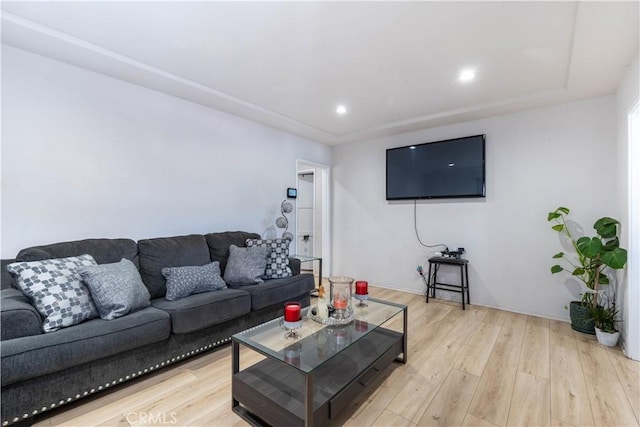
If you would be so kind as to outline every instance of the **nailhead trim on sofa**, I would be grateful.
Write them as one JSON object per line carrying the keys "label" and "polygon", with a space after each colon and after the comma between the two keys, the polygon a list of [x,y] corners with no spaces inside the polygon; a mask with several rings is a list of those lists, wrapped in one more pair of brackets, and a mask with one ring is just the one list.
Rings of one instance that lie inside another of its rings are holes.
{"label": "nailhead trim on sofa", "polygon": [[56,408],[56,407],[95,393],[111,386],[131,380],[144,374],[180,361],[186,357],[194,355],[204,351],[212,349],[231,341],[231,337],[228,337],[197,349],[167,360],[161,363],[139,371],[113,381],[105,383],[105,385],[100,385],[96,388],[92,388],[88,391],[84,391],[83,394],[76,394],[75,398],[70,397],[65,400],[61,400],[57,403],[53,403],[48,407],[43,407],[39,410],[35,408],[30,414],[26,413],[21,416],[23,417],[15,416],[12,421],[6,420],[2,421],[2,426],[7,426],[11,423],[14,423],[19,421]]}

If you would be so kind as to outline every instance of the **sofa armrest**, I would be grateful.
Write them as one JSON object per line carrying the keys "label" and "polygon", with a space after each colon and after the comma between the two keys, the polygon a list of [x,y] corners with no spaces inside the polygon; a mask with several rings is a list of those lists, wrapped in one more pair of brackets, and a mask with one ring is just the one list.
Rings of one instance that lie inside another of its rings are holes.
{"label": "sofa armrest", "polygon": [[26,297],[18,289],[2,289],[0,292],[0,309],[1,341],[22,337],[42,334],[42,318],[36,309],[31,305]]}
{"label": "sofa armrest", "polygon": [[1,259],[0,262],[1,273],[0,274],[0,285],[2,289],[9,288],[15,288],[13,278],[11,274],[7,269],[7,266],[15,261],[15,259]]}
{"label": "sofa armrest", "polygon": [[299,275],[301,271],[301,262],[298,258],[294,258],[290,257],[289,260],[289,266],[292,272],[293,277],[294,276]]}

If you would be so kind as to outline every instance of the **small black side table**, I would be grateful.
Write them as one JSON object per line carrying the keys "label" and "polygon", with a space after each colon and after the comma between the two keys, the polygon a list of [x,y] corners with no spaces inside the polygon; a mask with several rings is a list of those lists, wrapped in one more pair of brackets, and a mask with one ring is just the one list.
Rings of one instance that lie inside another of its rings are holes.
{"label": "small black side table", "polygon": [[[428,278],[426,296],[426,303],[429,303],[430,292],[432,298],[435,298],[435,293],[436,289],[441,290],[462,293],[462,309],[465,310],[465,292],[466,294],[466,304],[470,304],[468,273],[468,260],[464,259],[443,257],[433,257],[429,259]],[[458,266],[460,269],[460,285],[441,283],[437,281],[437,276],[439,269],[442,265]]]}

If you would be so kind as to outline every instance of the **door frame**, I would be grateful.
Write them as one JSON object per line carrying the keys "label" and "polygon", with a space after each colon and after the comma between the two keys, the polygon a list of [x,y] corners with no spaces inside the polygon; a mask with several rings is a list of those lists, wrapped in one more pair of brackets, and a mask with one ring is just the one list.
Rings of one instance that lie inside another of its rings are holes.
{"label": "door frame", "polygon": [[[329,165],[319,163],[303,159],[296,159],[296,186],[298,182],[298,173],[306,171],[313,167],[314,171],[314,212],[316,208],[316,195],[319,189],[322,207],[320,216],[322,223],[322,227],[321,238],[322,246],[320,255],[314,252],[315,256],[321,257],[323,266],[322,277],[329,277],[331,270],[331,214],[330,179],[331,169]],[[314,214],[314,236],[316,236],[316,221],[317,215]],[[298,228],[298,218],[296,214],[296,236]]]}
{"label": "door frame", "polygon": [[640,360],[640,290],[638,285],[640,281],[640,265],[637,264],[640,252],[640,150],[640,103],[636,103],[628,112],[628,199],[628,216],[629,220],[628,231],[629,250],[627,283],[626,284],[627,292],[623,316],[626,317],[625,341],[624,345],[627,356],[635,360]]}

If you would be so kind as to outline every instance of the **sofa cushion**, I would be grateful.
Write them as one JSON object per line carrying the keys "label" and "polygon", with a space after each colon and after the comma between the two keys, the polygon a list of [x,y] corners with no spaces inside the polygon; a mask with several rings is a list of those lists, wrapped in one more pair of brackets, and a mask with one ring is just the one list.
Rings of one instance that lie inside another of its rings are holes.
{"label": "sofa cushion", "polygon": [[2,386],[69,368],[167,339],[170,334],[170,316],[161,310],[149,307],[110,321],[99,319],[90,320],[70,328],[62,329],[53,333],[15,339],[2,342],[1,351]]}
{"label": "sofa cushion", "polygon": [[169,267],[162,269],[162,273],[166,280],[166,299],[171,301],[183,298],[187,296],[199,293],[224,289],[228,287],[222,278],[220,273],[219,262],[215,261],[214,262],[201,266]]}
{"label": "sofa cushion", "polygon": [[171,315],[172,332],[176,334],[185,334],[195,331],[242,316],[250,312],[251,308],[251,297],[247,292],[231,289],[223,289],[217,291],[197,294],[173,301],[169,301],[164,298],[152,299],[151,304],[155,307],[165,311]]}
{"label": "sofa cushion", "polygon": [[77,271],[80,275],[89,289],[95,305],[102,319],[111,320],[127,314],[132,311],[149,306],[150,296],[148,291],[144,284],[136,267],[130,260],[123,259],[119,262],[92,266],[79,267]]}
{"label": "sofa cushion", "polygon": [[280,304],[300,296],[307,294],[315,287],[315,283],[313,275],[309,274],[301,274],[289,278],[281,279],[274,279],[265,281],[261,284],[249,285],[229,285],[231,288],[246,291],[251,294],[251,309],[256,310],[276,304]]}
{"label": "sofa cushion", "polygon": [[143,281],[149,290],[152,299],[166,296],[166,280],[161,272],[163,268],[200,265],[204,265],[211,262],[209,251],[205,238],[201,235],[180,236],[139,240],[138,245],[140,264],[140,270]]}
{"label": "sofa cushion", "polygon": [[248,239],[246,243],[248,247],[258,246],[261,247],[267,247],[269,250],[267,257],[267,263],[263,278],[264,279],[269,279],[286,278],[291,276],[292,272],[289,266],[289,248],[290,240],[286,239]]}
{"label": "sofa cushion", "polygon": [[37,261],[46,259],[76,256],[84,254],[91,254],[98,264],[114,263],[119,261],[123,258],[131,260],[138,268],[138,250],[136,242],[130,239],[86,239],[84,240],[64,242],[27,248],[20,251],[16,257],[16,261]]}
{"label": "sofa cushion", "polygon": [[261,283],[263,282],[262,277],[265,271],[267,263],[267,258],[270,248],[257,246],[253,247],[238,247],[232,244],[230,247],[230,254],[224,276],[224,280],[229,284],[234,284],[239,285]]}
{"label": "sofa cushion", "polygon": [[38,312],[23,293],[16,289],[9,288],[0,290],[0,323],[1,341],[27,336],[42,334],[42,318]]}
{"label": "sofa cushion", "polygon": [[78,324],[84,321],[99,316],[93,303],[89,291],[76,271],[77,267],[95,265],[95,261],[91,255],[86,254],[75,257],[48,259],[40,261],[22,262],[15,262],[6,267],[15,276],[18,287],[32,302],[44,319],[43,326],[44,332],[51,332],[69,326]]}
{"label": "sofa cushion", "polygon": [[260,235],[259,234],[240,231],[231,231],[233,232],[211,233],[205,235],[210,254],[211,261],[218,261],[220,264],[220,269],[224,278],[224,275],[229,255],[229,249],[232,244],[238,247],[246,247],[246,239],[259,239]]}

